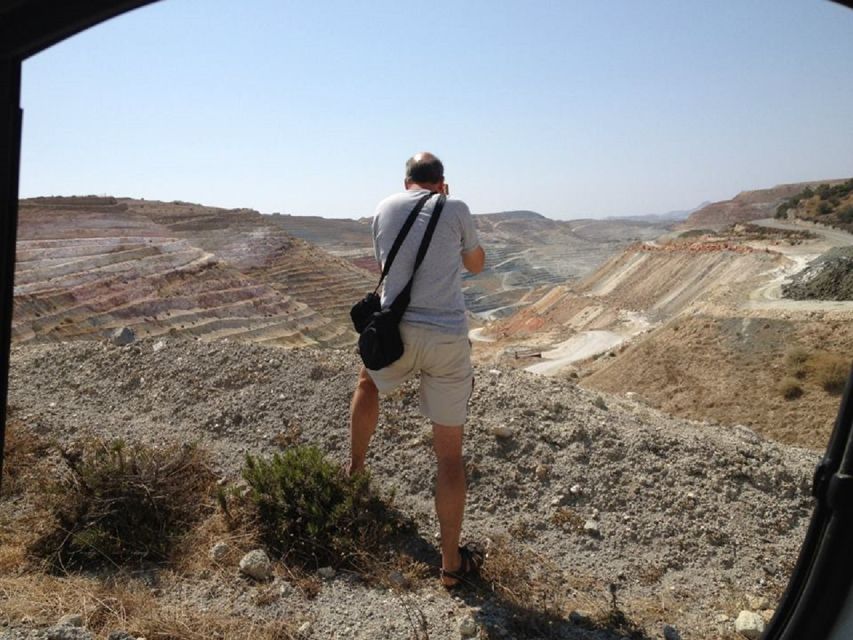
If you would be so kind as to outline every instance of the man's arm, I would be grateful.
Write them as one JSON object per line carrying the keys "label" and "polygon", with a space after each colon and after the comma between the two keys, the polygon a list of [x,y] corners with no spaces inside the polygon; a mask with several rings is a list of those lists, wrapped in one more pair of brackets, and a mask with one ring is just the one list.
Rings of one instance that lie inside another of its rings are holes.
{"label": "man's arm", "polygon": [[467,252],[462,252],[462,259],[463,265],[467,271],[473,274],[478,274],[483,270],[485,262],[485,253],[483,247],[479,245],[477,247]]}

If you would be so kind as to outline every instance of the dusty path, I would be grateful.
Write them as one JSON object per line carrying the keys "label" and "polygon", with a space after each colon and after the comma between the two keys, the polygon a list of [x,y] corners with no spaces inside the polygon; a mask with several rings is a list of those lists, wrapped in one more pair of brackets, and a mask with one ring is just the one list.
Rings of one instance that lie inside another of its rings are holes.
{"label": "dusty path", "polygon": [[485,342],[490,343],[496,341],[496,339],[492,337],[488,337],[483,335],[484,327],[472,329],[469,332],[469,340],[476,342]]}
{"label": "dusty path", "polygon": [[798,231],[806,230],[820,236],[817,240],[790,246],[772,246],[773,250],[783,254],[789,259],[790,263],[769,272],[771,279],[753,291],[744,305],[744,309],[800,312],[819,311],[853,311],[853,302],[846,301],[793,300],[782,298],[782,286],[785,281],[801,271],[812,261],[830,249],[836,247],[853,246],[853,234],[804,221],[788,222],[772,219],[761,219],[753,222],[758,225],[769,228]]}
{"label": "dusty path", "polygon": [[627,337],[611,331],[603,330],[593,330],[578,333],[560,344],[554,349],[542,353],[543,361],[525,368],[528,372],[546,375],[552,375],[560,371],[570,364],[589,358],[613,348],[624,342]]}

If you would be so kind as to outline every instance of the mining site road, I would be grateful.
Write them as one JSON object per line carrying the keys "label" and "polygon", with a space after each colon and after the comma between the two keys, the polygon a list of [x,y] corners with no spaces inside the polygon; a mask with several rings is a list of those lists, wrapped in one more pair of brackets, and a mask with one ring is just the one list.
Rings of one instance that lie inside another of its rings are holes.
{"label": "mining site road", "polygon": [[592,330],[580,332],[558,345],[553,349],[542,353],[543,361],[525,368],[529,372],[546,375],[553,375],[564,369],[569,364],[592,357],[617,346],[626,340],[626,336],[611,331],[601,330]]}
{"label": "mining site road", "polygon": [[[853,245],[853,234],[844,231],[805,221],[800,220],[792,222],[768,218],[766,219],[755,220],[751,223],[764,227],[794,231],[808,231],[822,237],[823,242],[827,244],[828,248],[837,247],[849,246]],[[805,248],[805,245],[798,245],[792,248],[800,247]]]}
{"label": "mining site road", "polygon": [[783,254],[791,263],[768,272],[772,278],[751,293],[744,308],[753,309],[798,312],[823,311],[853,311],[853,301],[790,300],[782,297],[782,286],[784,282],[803,269],[812,261],[830,249],[836,247],[853,246],[853,234],[804,221],[789,222],[772,219],[760,219],[752,222],[757,225],[777,229],[800,231],[806,230],[820,236],[817,240],[805,242],[801,244],[788,246],[772,246],[773,250]]}

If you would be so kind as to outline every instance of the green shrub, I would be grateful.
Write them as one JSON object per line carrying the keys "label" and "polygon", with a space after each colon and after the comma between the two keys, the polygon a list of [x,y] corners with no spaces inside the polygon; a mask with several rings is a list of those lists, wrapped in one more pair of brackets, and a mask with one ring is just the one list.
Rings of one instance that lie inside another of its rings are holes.
{"label": "green shrub", "polygon": [[821,215],[826,215],[832,212],[833,208],[829,202],[825,201],[821,201],[818,205],[817,209],[817,213]]}
{"label": "green shrub", "polygon": [[846,223],[853,223],[853,205],[847,205],[840,210],[837,214],[840,221]]}
{"label": "green shrub", "polygon": [[214,476],[202,451],[192,446],[155,449],[140,445],[128,446],[120,441],[106,442],[95,440],[81,444],[77,450],[59,450],[68,470],[47,488],[54,525],[30,546],[29,553],[45,560],[52,570],[82,569],[163,561],[167,558],[174,544],[205,513]]}
{"label": "green shrub", "polygon": [[825,200],[830,197],[831,193],[831,188],[829,184],[821,184],[816,188],[816,193],[820,198],[821,200]]}
{"label": "green shrub", "polygon": [[787,217],[787,214],[792,205],[788,202],[784,202],[778,206],[776,210],[775,217],[781,219]]}
{"label": "green shrub", "polygon": [[851,367],[851,361],[846,357],[834,353],[822,352],[814,356],[811,360],[810,364],[813,369],[816,381],[826,392],[833,394],[840,394],[844,389]]}
{"label": "green shrub", "polygon": [[394,533],[404,527],[400,516],[372,491],[367,474],[348,477],[339,466],[327,460],[317,448],[299,445],[267,459],[247,455],[242,475],[249,486],[248,497],[255,509],[262,539],[272,551],[302,564],[325,564],[354,566],[359,556],[367,551],[374,552]]}
{"label": "green shrub", "polygon": [[803,390],[798,379],[787,377],[782,379],[778,385],[778,391],[784,398],[790,400],[798,398],[803,394]]}

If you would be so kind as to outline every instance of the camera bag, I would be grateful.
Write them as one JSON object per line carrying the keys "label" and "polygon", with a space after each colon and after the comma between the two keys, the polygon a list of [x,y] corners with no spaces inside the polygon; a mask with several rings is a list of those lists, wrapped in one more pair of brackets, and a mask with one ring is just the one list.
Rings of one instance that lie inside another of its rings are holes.
{"label": "camera bag", "polygon": [[417,254],[412,274],[407,284],[387,308],[382,309],[378,291],[389,271],[394,259],[417,216],[427,201],[434,194],[430,193],[422,197],[408,217],[396,239],[387,258],[378,284],[375,290],[353,306],[350,313],[356,331],[360,334],[358,343],[360,355],[365,366],[372,370],[379,370],[398,360],[405,351],[399,329],[399,324],[409,304],[414,277],[425,256],[446,199],[444,195],[439,195]]}

